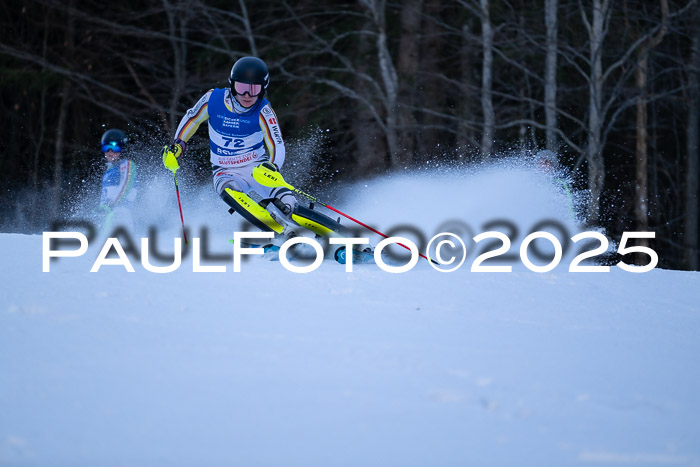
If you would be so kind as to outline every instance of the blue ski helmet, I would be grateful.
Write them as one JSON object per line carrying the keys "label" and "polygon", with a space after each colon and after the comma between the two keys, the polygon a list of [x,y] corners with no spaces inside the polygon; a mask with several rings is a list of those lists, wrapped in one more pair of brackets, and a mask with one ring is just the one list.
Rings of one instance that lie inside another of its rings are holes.
{"label": "blue ski helmet", "polygon": [[102,151],[106,152],[111,149],[115,152],[119,152],[123,151],[127,147],[128,139],[123,131],[118,129],[110,129],[103,134],[101,139]]}

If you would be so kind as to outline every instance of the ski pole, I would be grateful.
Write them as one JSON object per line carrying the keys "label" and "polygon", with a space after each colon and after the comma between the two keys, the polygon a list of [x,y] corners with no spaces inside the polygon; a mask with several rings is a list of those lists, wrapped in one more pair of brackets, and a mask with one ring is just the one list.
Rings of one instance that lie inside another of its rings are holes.
{"label": "ski pole", "polygon": [[[296,188],[286,182],[278,171],[269,169],[261,165],[253,168],[253,178],[262,185],[270,187],[285,187],[296,193],[341,215],[373,232],[385,238],[389,238],[387,235],[348,215],[339,210]],[[420,253],[419,256],[434,263],[435,261]],[[409,247],[401,243],[396,243],[400,246],[410,251]]]}
{"label": "ski pole", "polygon": [[176,173],[173,171],[175,185],[179,211],[181,219],[183,234],[185,245],[188,245],[188,243],[185,229],[184,220],[181,204],[179,190]]}

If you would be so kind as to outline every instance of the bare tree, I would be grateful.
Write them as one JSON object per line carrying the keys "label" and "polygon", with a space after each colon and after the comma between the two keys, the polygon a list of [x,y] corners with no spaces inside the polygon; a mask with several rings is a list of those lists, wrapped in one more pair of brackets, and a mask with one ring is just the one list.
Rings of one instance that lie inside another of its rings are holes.
{"label": "bare tree", "polygon": [[[64,77],[61,92],[61,98],[58,113],[54,150],[54,168],[52,204],[53,215],[57,215],[61,205],[63,190],[63,170],[65,154],[64,142],[68,117],[68,110],[72,100],[73,90],[72,82],[68,78]],[[68,15],[64,41],[65,55],[68,59],[68,63],[72,63],[75,47],[75,23],[72,15]],[[70,0],[70,6],[73,7],[73,0]]]}
{"label": "bare tree", "polygon": [[546,51],[546,57],[544,79],[544,102],[546,133],[546,148],[555,152],[557,148],[557,138],[556,134],[557,122],[557,65],[558,43],[558,0],[545,0]]}
{"label": "bare tree", "polygon": [[[441,18],[445,9],[445,3],[440,0],[425,0],[424,9],[424,18],[420,43],[419,79],[418,84],[420,88],[420,107],[432,110],[444,111],[445,91],[445,70],[440,66],[446,46],[444,39],[444,23]],[[423,155],[433,153],[444,143],[443,138],[444,134],[439,128],[444,122],[440,116],[434,113],[429,112],[421,114],[418,131],[418,142]]]}
{"label": "bare tree", "polygon": [[668,6],[667,0],[660,0],[662,20],[662,26],[656,35],[647,39],[639,48],[637,54],[637,65],[634,73],[636,86],[639,95],[636,107],[636,174],[635,207],[637,222],[637,230],[642,231],[647,231],[649,227],[648,182],[648,147],[647,143],[648,135],[647,111],[648,93],[647,87],[648,75],[648,60],[650,51],[660,44],[667,30]]}
{"label": "bare tree", "polygon": [[[335,92],[366,107],[386,141],[386,148],[389,158],[389,166],[397,168],[401,166],[398,142],[398,121],[396,112],[398,93],[398,77],[389,48],[386,26],[386,0],[359,0],[362,11],[352,10],[314,12],[313,16],[305,12],[300,12],[285,2],[289,18],[306,34],[304,40],[297,43],[292,51],[279,61],[280,72],[290,79],[306,83],[310,81],[329,87]],[[336,21],[340,14],[344,18],[362,19],[361,26],[330,38],[319,33],[315,27],[310,27],[305,21],[305,16],[317,18],[333,16],[327,21]],[[374,39],[372,53],[358,56],[356,48],[348,49],[343,48],[344,41],[348,41],[366,36]],[[310,65],[303,67],[298,66],[299,57],[311,56],[315,58]],[[368,154],[361,157],[372,157],[377,163],[385,158],[380,154],[372,155]],[[372,67],[365,66],[372,63]]]}
{"label": "bare tree", "polygon": [[589,19],[582,4],[579,0],[580,10],[584,24],[589,36],[589,57],[590,69],[588,79],[589,94],[588,117],[588,135],[586,147],[586,158],[588,165],[588,184],[591,195],[591,200],[588,211],[588,221],[592,224],[597,224],[599,220],[600,201],[603,191],[605,175],[605,166],[602,151],[603,147],[602,132],[605,117],[603,105],[604,80],[602,56],[603,50],[603,42],[608,31],[607,26],[611,11],[610,0],[592,0],[592,6],[591,19]]}
{"label": "bare tree", "polygon": [[258,52],[255,39],[255,36],[253,32],[247,8],[244,0],[239,0],[239,4],[241,11],[242,19],[245,29],[247,38],[249,43],[250,51],[253,56],[258,56]]}
{"label": "bare tree", "polygon": [[461,104],[460,113],[462,117],[458,124],[457,145],[460,150],[460,154],[463,154],[465,149],[470,146],[475,145],[474,131],[469,121],[473,120],[470,90],[471,86],[471,76],[473,63],[472,56],[472,40],[470,23],[467,23],[462,26],[461,32],[459,58],[461,82],[458,87],[461,95]]}
{"label": "bare tree", "polygon": [[691,23],[694,27],[691,41],[690,68],[688,75],[688,88],[690,96],[688,105],[687,132],[687,160],[684,193],[685,200],[684,207],[684,232],[685,262],[687,267],[692,270],[697,270],[699,266],[698,249],[698,212],[699,208],[698,195],[700,173],[700,145],[699,130],[700,120],[699,116],[700,110],[700,16],[696,10]]}
{"label": "bare tree", "polygon": [[186,6],[182,8],[181,0],[177,0],[175,5],[171,4],[169,0],[162,0],[168,23],[168,31],[169,41],[172,47],[173,65],[173,88],[170,100],[169,111],[169,128],[176,128],[178,120],[180,116],[179,105],[180,100],[184,92],[187,75],[187,56],[188,48],[183,39],[186,39],[188,31],[187,24],[189,17],[189,10]]}
{"label": "bare tree", "polygon": [[[352,121],[352,138],[356,147],[356,154],[352,172],[365,176],[379,172],[386,168],[387,142],[385,130],[376,124],[376,116],[365,103],[355,99],[353,108],[354,114]],[[370,64],[359,61],[356,66],[359,73],[354,76],[354,82],[352,86],[365,101],[369,102],[373,100],[372,94],[366,86],[363,77],[368,75]],[[362,57],[371,56],[374,49],[370,35],[363,35],[359,37],[358,55]],[[371,21],[367,20],[367,29],[371,28]]]}
{"label": "bare tree", "polygon": [[398,77],[388,45],[386,26],[386,0],[359,0],[369,11],[375,27],[377,57],[383,89],[386,127],[387,146],[392,167],[400,168],[404,160],[399,153],[397,134],[397,123],[396,108],[398,93]]}
{"label": "bare tree", "polygon": [[398,123],[400,130],[401,147],[399,147],[401,163],[405,163],[413,158],[416,147],[416,134],[417,122],[412,109],[416,104],[416,91],[417,75],[420,63],[419,50],[419,35],[421,27],[421,16],[423,5],[423,0],[409,0],[403,6],[400,13],[401,29],[397,66],[397,73],[401,78],[398,83],[399,93]]}
{"label": "bare tree", "polygon": [[494,34],[491,23],[489,4],[489,0],[480,0],[480,8],[482,28],[482,44],[483,48],[482,71],[482,88],[481,101],[484,124],[481,142],[481,152],[483,157],[488,158],[492,153],[495,134],[495,117],[492,94]]}
{"label": "bare tree", "polygon": [[[38,137],[35,147],[31,176],[32,186],[36,196],[39,192],[39,165],[47,130],[46,119],[47,93],[46,88],[42,88],[40,95],[39,114],[38,119],[39,131],[37,133]],[[44,16],[44,26],[41,57],[44,62],[46,60],[48,49],[48,35],[49,31],[48,22],[48,15]]]}

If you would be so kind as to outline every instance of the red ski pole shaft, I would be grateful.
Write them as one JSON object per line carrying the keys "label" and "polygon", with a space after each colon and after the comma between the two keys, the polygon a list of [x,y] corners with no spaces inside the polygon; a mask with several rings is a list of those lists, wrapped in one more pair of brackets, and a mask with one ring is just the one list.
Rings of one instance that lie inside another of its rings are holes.
{"label": "red ski pole shaft", "polygon": [[[339,210],[329,205],[319,201],[315,198],[302,192],[299,190],[294,190],[310,199],[335,212],[360,225],[373,232],[385,238],[389,238],[387,235],[346,214]],[[431,259],[420,253],[419,252],[419,256],[429,261],[433,261]],[[401,243],[396,243],[400,246],[410,251],[409,247]]]}
{"label": "red ski pole shaft", "polygon": [[181,204],[181,203],[177,178],[176,174],[173,171],[174,177],[176,192],[176,194],[178,203],[179,211],[181,219],[183,234],[184,240],[186,245],[188,245],[188,242],[185,229],[184,220]]}
{"label": "red ski pole shaft", "polygon": [[[318,203],[325,207],[341,215],[358,224],[379,235],[385,238],[389,238],[387,235],[348,215],[329,205],[322,203]],[[410,251],[409,247],[401,243],[396,243],[400,246]],[[424,254],[418,253],[423,259],[430,260]]]}
{"label": "red ski pole shaft", "polygon": [[[264,186],[271,187],[285,187],[292,191],[337,213],[379,235],[385,238],[389,238],[387,235],[346,214],[339,210],[331,206],[320,201],[316,198],[302,191],[287,183],[279,173],[276,168],[268,164],[264,163],[253,169],[253,178],[259,183]],[[419,252],[419,256],[435,264],[436,262]],[[400,246],[410,251],[409,247],[401,243],[396,243]]]}

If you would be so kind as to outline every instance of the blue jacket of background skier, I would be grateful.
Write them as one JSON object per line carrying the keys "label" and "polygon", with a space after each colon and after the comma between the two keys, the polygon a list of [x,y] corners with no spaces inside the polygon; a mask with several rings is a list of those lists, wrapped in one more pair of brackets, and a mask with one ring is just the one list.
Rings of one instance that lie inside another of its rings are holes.
{"label": "blue jacket of background skier", "polygon": [[135,200],[137,184],[136,178],[136,165],[129,159],[123,158],[115,163],[109,162],[105,171],[102,177],[102,185],[100,201],[100,205],[112,208],[119,207],[128,207]]}

